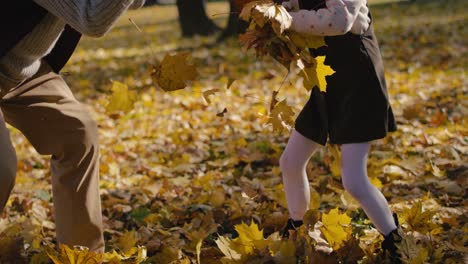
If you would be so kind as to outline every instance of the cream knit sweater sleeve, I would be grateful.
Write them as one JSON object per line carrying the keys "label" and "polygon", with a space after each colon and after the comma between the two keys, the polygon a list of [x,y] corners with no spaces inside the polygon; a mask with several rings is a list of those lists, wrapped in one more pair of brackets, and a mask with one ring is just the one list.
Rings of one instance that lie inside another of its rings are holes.
{"label": "cream knit sweater sleeve", "polygon": [[46,9],[52,14],[83,34],[96,37],[102,36],[109,31],[111,27],[115,22],[127,9],[140,7],[144,4],[145,0],[33,0],[39,5]]}
{"label": "cream knit sweater sleeve", "polygon": [[293,19],[292,24],[290,29],[305,34],[309,34],[323,36],[329,36],[342,35],[351,32],[357,34],[362,34],[369,27],[370,21],[368,14],[367,1],[365,0],[325,0],[326,8],[321,8],[316,11],[312,10],[298,10],[298,4],[297,0],[292,0],[283,4],[285,7],[293,10],[289,12]]}

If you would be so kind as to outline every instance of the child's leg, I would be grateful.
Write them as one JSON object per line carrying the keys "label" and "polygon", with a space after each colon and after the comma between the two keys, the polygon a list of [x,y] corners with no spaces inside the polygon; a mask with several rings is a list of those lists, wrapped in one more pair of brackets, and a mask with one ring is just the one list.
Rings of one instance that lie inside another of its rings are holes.
{"label": "child's leg", "polygon": [[372,222],[382,234],[386,235],[396,228],[392,215],[392,213],[384,196],[376,187],[372,185],[367,176],[367,159],[370,143],[366,142],[367,143],[347,144],[342,145],[342,180],[344,188],[358,201]]}
{"label": "child's leg", "polygon": [[284,186],[290,217],[294,220],[302,220],[305,213],[309,208],[310,200],[310,189],[306,171],[306,165],[311,156],[319,146],[318,144],[306,138],[296,131],[294,129],[280,160],[280,165],[282,172]]}

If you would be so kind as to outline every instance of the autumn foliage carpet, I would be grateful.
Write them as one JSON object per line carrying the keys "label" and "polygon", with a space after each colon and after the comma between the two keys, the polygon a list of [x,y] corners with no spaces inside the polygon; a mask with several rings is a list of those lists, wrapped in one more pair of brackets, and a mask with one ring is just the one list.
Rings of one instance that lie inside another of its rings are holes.
{"label": "autumn foliage carpet", "polygon": [[[244,53],[236,40],[216,45],[215,37],[180,39],[175,7],[157,6],[127,14],[109,35],[102,39],[84,39],[67,67],[65,77],[78,99],[85,103],[98,121],[101,139],[101,185],[107,255],[103,258],[111,263],[141,263],[145,252],[148,257],[143,263],[311,263],[381,263],[379,247],[382,238],[353,199],[344,191],[340,181],[339,155],[332,146],[320,150],[312,158],[308,170],[312,192],[312,209],[307,216],[308,226],[287,240],[281,241],[277,234],[288,217],[278,161],[287,140],[288,132],[273,132],[266,122],[272,91],[278,88],[286,75],[286,70],[270,59],[258,60],[250,53]],[[373,144],[368,167],[370,179],[386,196],[393,211],[398,212],[405,238],[401,251],[407,263],[462,263],[467,261],[468,226],[466,193],[468,176],[467,81],[467,22],[466,1],[460,0],[370,3],[384,59],[390,96],[399,127],[399,131]],[[19,161],[17,184],[0,221],[0,263],[51,263],[49,255],[64,263],[91,263],[100,257],[89,255],[87,261],[78,262],[79,248],[62,252],[54,250],[54,223],[48,159],[38,155],[18,131],[11,130]],[[153,87],[149,67],[154,57],[161,59],[166,53],[185,50],[191,52],[200,77],[185,90],[167,93]],[[137,93],[136,102],[127,113],[110,113],[105,109],[111,92],[112,80],[121,82]],[[308,98],[297,77],[285,83],[278,96],[298,111]],[[209,4],[209,12],[220,25],[226,21],[227,3]],[[207,101],[202,91],[219,88]],[[128,20],[129,16],[143,29],[142,34]],[[227,82],[236,80],[227,90]]]}

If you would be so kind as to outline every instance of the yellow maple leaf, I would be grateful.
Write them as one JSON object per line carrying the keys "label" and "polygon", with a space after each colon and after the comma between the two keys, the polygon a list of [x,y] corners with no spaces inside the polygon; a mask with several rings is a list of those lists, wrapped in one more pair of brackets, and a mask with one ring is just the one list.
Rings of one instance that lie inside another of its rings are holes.
{"label": "yellow maple leaf", "polygon": [[259,229],[258,225],[254,222],[252,221],[250,225],[247,225],[244,223],[235,226],[235,230],[238,232],[240,241],[247,244],[247,243],[258,240],[262,240],[264,239],[263,234],[263,230],[259,230]]}
{"label": "yellow maple leaf", "polygon": [[147,259],[147,251],[146,247],[142,246],[137,246],[139,247],[135,247],[135,252],[131,255],[122,255],[117,252],[114,250],[111,252],[107,252],[103,254],[102,255],[102,261],[105,263],[117,264],[118,263],[140,263]]}
{"label": "yellow maple leaf", "polygon": [[406,222],[411,230],[419,232],[425,234],[430,232],[434,234],[440,231],[441,228],[431,221],[436,212],[427,210],[423,211],[422,202],[418,201],[410,208],[404,210],[401,215],[404,222]]}
{"label": "yellow maple leaf", "polygon": [[137,99],[137,95],[135,91],[130,91],[127,85],[119,82],[114,81],[112,88],[112,94],[109,100],[109,104],[107,105],[106,109],[108,113],[119,111],[127,112],[133,109],[133,106]]}
{"label": "yellow maple leaf", "polygon": [[72,249],[67,246],[63,245],[62,244],[61,250],[62,248],[62,256],[67,257],[64,259],[66,259],[70,262],[68,263],[74,264],[78,262],[77,259],[79,252],[76,252],[75,249]]}
{"label": "yellow maple leaf", "polygon": [[120,261],[124,258],[114,250],[111,252],[107,252],[103,254],[103,261],[105,262],[116,263],[120,263]]}
{"label": "yellow maple leaf", "polygon": [[95,264],[102,263],[102,254],[90,251],[86,248],[79,247],[75,247],[71,248],[67,245],[61,244],[60,247],[60,252],[57,252],[51,248],[47,249],[46,252],[50,259],[56,264]]}
{"label": "yellow maple leaf", "polygon": [[332,247],[332,248],[336,250],[340,248],[349,237],[351,233],[350,223],[352,219],[345,214],[340,214],[338,208],[332,209],[327,215],[326,213],[322,214],[322,221],[323,225],[320,229],[329,243]]}
{"label": "yellow maple leaf", "polygon": [[152,74],[153,80],[159,87],[165,91],[173,91],[183,89],[187,86],[187,81],[195,80],[198,75],[195,65],[189,63],[188,60],[191,55],[187,52],[183,52],[173,55],[167,54],[158,66],[154,68],[154,72]]}
{"label": "yellow maple leaf", "polygon": [[244,223],[235,226],[235,229],[240,236],[232,240],[230,246],[234,251],[238,252],[242,255],[248,255],[253,253],[255,248],[260,247],[264,247],[263,230],[259,230],[258,225],[252,221],[251,225],[247,225]]}
{"label": "yellow maple leaf", "polygon": [[136,247],[135,246],[138,241],[137,235],[135,231],[130,231],[122,234],[118,241],[118,246],[119,248],[125,255],[130,256],[137,252],[138,251]]}
{"label": "yellow maple leaf", "polygon": [[336,72],[329,66],[324,64],[325,56],[319,56],[315,58],[315,62],[310,66],[307,66],[300,72],[304,79],[303,83],[305,88],[310,91],[313,87],[318,87],[322,92],[326,92],[327,84],[325,77],[333,74]]}
{"label": "yellow maple leaf", "polygon": [[283,100],[275,105],[269,116],[268,123],[271,123],[274,131],[281,131],[285,129],[288,129],[293,126],[294,122],[294,112],[291,107],[286,104],[286,100]]}

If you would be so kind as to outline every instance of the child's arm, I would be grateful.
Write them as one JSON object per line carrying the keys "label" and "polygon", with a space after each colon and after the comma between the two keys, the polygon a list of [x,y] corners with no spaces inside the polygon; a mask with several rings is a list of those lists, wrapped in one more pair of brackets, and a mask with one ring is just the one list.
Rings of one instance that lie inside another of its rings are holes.
{"label": "child's arm", "polygon": [[100,37],[106,33],[120,16],[128,9],[132,9],[140,7],[145,3],[145,0],[32,0],[57,17],[64,21],[64,22],[83,34],[96,37]]}
{"label": "child's arm", "polygon": [[[343,35],[350,31],[356,34],[362,34],[369,27],[370,19],[368,16],[368,9],[366,5],[366,0],[326,0],[326,8],[322,8],[316,11],[312,10],[305,10],[289,11],[293,19],[290,29],[300,33],[324,36],[328,36]],[[286,8],[297,8],[298,6],[297,0],[292,0],[283,4]]]}

